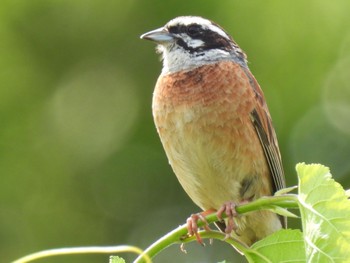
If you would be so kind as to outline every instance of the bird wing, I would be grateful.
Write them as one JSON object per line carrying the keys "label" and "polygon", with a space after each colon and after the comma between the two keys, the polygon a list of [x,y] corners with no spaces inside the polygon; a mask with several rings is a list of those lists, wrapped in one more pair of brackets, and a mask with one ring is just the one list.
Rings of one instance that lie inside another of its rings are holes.
{"label": "bird wing", "polygon": [[[284,174],[280,152],[278,147],[277,138],[273,129],[271,119],[267,111],[259,112],[256,108],[251,112],[250,116],[253,124],[258,136],[264,152],[264,154],[268,164],[273,181],[274,188],[274,192],[286,187],[285,179]],[[287,228],[287,218],[280,216],[280,220],[283,228]]]}
{"label": "bird wing", "polygon": [[260,141],[262,147],[270,170],[274,185],[274,192],[286,187],[282,162],[276,136],[272,126],[271,119],[268,113],[265,111],[260,112],[255,108],[250,114],[251,119]]}
{"label": "bird wing", "polygon": [[[262,147],[266,160],[268,164],[273,184],[273,192],[275,192],[286,187],[286,185],[284,173],[281,156],[276,135],[273,127],[271,118],[264,97],[263,93],[259,85],[254,77],[251,73],[248,68],[242,68],[247,76],[254,91],[257,104],[257,106],[251,111],[250,116],[253,125],[255,129]],[[286,219],[281,217],[282,226],[286,227],[287,222]]]}
{"label": "bird wing", "polygon": [[265,157],[269,167],[273,182],[273,188],[274,192],[286,187],[283,167],[277,139],[272,123],[272,121],[264,97],[263,93],[259,85],[254,77],[251,73],[248,68],[242,68],[248,78],[255,94],[255,97],[257,105],[250,114],[250,117],[259,139],[264,152]]}

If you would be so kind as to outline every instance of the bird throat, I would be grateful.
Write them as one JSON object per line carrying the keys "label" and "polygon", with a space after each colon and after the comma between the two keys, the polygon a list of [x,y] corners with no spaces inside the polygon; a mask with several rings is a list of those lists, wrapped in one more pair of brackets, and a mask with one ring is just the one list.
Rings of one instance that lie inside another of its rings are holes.
{"label": "bird throat", "polygon": [[199,50],[194,52],[189,50],[186,50],[179,46],[175,44],[171,44],[166,46],[162,45],[158,45],[157,50],[158,53],[161,53],[163,62],[162,74],[174,73],[176,72],[185,70],[185,71],[194,69],[202,66],[207,64],[216,63],[220,61],[233,61],[235,60],[231,53],[227,51],[218,49],[205,50],[201,51]]}

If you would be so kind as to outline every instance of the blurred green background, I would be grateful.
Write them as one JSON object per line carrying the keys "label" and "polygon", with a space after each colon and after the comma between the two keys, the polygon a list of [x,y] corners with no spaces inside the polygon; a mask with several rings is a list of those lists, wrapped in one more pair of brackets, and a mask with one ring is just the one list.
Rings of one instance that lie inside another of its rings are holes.
{"label": "blurred green background", "polygon": [[[330,167],[335,178],[348,188],[350,184],[350,1],[333,1],[301,0],[275,1],[269,0],[231,1],[178,1],[59,0],[2,0],[0,6],[0,262],[7,262],[36,251],[50,248],[76,246],[132,244],[144,248],[168,231],[183,223],[190,214],[199,210],[183,192],[169,166],[154,127],[151,112],[152,91],[161,66],[153,44],[139,39],[140,34],[159,27],[178,15],[200,15],[214,20],[229,32],[248,55],[250,68],[264,90],[278,136],[289,186],[296,184],[295,164],[302,161],[322,163]],[[181,253],[178,246],[174,246],[157,257],[155,262],[215,262],[225,259],[236,262],[245,262],[228,246],[216,241],[213,246],[201,247],[196,244],[186,246],[188,255]],[[61,257],[39,262],[108,262],[108,255],[90,256]],[[122,254],[131,260],[135,257]]]}

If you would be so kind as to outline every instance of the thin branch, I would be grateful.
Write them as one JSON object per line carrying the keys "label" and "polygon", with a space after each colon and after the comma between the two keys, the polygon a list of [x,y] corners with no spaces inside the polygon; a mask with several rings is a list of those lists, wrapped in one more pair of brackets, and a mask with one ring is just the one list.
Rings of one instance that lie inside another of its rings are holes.
{"label": "thin branch", "polygon": [[[243,214],[254,211],[263,210],[273,210],[277,207],[294,209],[298,209],[298,200],[296,195],[292,194],[287,194],[278,196],[264,197],[243,205],[237,206],[236,210],[239,214]],[[142,256],[146,253],[151,259],[163,250],[173,244],[180,244],[193,241],[196,238],[192,237],[188,237],[187,232],[187,226],[188,225],[184,224],[175,229],[159,239],[148,247],[133,263],[143,263],[145,262]],[[200,231],[199,233],[202,238],[217,239],[222,240],[233,245],[240,250],[243,251],[247,248],[243,244],[236,240],[231,238],[224,239],[226,235],[216,231]],[[209,224],[220,220],[217,217],[216,212],[206,216],[205,219]],[[198,224],[199,228],[205,224],[199,219]]]}
{"label": "thin branch", "polygon": [[[135,253],[140,255],[143,251],[141,249],[134,246],[122,245],[118,246],[108,246],[100,247],[102,246],[86,247],[60,248],[45,250],[31,254],[16,260],[11,263],[25,263],[44,258],[63,255],[84,254],[104,254],[121,253],[128,252]],[[143,262],[151,263],[151,259],[146,255],[142,256]]]}

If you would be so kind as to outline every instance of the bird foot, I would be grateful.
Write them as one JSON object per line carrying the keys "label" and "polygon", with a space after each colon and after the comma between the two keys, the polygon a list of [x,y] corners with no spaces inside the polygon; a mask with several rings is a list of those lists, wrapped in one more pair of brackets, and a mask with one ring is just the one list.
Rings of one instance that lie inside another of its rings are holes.
{"label": "bird foot", "polygon": [[[225,213],[227,217],[227,222],[225,230],[226,237],[224,238],[229,238],[233,230],[237,235],[239,235],[236,230],[238,229],[237,222],[236,224],[235,219],[238,215],[237,211],[236,210],[237,204],[232,202],[227,202],[222,205],[222,207],[217,211],[217,215],[218,219],[222,220],[222,216],[224,212]],[[238,204],[244,204],[248,202],[249,201],[243,201]]]}
{"label": "bird foot", "polygon": [[199,231],[198,222],[200,219],[204,224],[203,228],[207,231],[211,231],[211,230],[207,221],[205,218],[205,216],[214,212],[214,210],[208,210],[200,213],[194,214],[193,214],[188,218],[186,222],[187,224],[188,235],[191,236],[195,235],[197,242],[203,246],[205,245],[203,241],[198,232]]}

